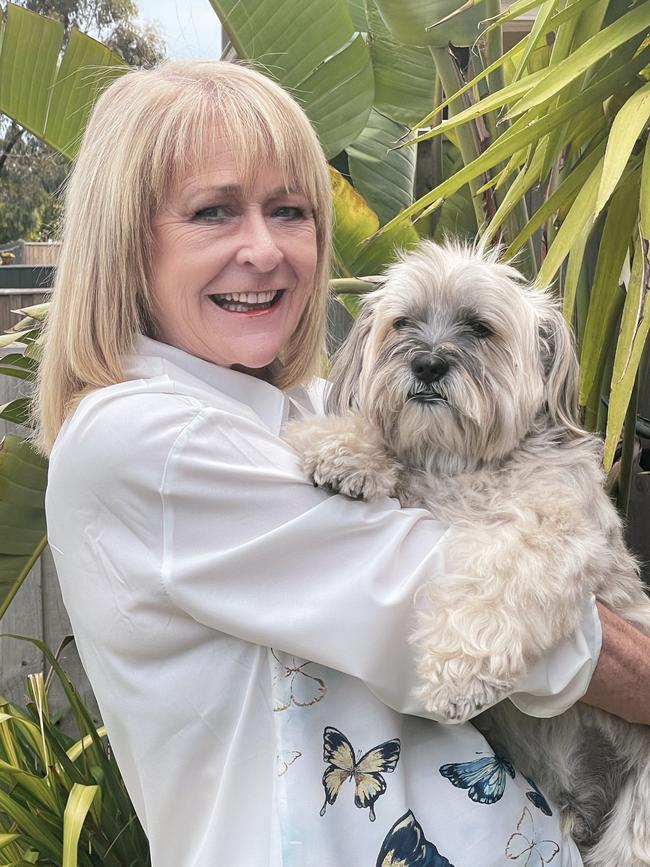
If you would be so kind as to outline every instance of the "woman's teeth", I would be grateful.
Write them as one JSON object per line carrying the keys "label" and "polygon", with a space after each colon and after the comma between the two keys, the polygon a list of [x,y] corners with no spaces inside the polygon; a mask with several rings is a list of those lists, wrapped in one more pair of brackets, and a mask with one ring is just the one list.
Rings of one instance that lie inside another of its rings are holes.
{"label": "woman's teeth", "polygon": [[278,290],[274,291],[249,293],[227,293],[210,296],[211,300],[221,308],[233,312],[246,312],[252,310],[261,310],[270,308],[278,300],[281,295],[283,290]]}

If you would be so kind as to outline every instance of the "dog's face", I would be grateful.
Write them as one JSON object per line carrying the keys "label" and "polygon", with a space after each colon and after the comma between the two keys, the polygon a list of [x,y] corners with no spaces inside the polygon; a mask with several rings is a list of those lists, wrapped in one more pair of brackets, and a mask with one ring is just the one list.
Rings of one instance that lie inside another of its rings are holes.
{"label": "dog's face", "polygon": [[427,241],[388,270],[384,285],[370,296],[333,368],[330,405],[336,412],[355,405],[381,427],[389,444],[412,464],[417,464],[436,453],[439,467],[452,473],[485,462],[497,462],[510,453],[533,427],[541,413],[548,412],[557,424],[574,422],[576,366],[569,334],[559,313],[546,295],[527,286],[516,270],[497,261],[496,256],[456,245],[438,246]]}

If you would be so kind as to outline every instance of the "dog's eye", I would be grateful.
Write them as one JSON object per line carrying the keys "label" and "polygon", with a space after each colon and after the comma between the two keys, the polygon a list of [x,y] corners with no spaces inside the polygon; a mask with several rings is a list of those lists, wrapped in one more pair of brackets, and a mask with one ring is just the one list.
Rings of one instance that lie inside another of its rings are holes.
{"label": "dog's eye", "polygon": [[397,330],[401,329],[409,325],[409,319],[405,317],[401,317],[394,320],[393,324],[393,328]]}
{"label": "dog's eye", "polygon": [[473,320],[470,322],[470,326],[475,335],[480,338],[486,338],[492,335],[493,333],[492,329],[484,322],[480,320]]}

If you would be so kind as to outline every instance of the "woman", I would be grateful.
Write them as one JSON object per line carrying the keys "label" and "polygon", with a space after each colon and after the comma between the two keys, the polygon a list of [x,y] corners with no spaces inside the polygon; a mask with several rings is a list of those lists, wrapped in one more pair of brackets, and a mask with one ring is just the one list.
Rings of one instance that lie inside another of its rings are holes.
{"label": "woman", "polygon": [[[317,368],[324,329],[331,209],[327,166],[302,110],[277,86],[252,70],[216,62],[190,62],[127,74],[105,91],[92,115],[67,192],[64,238],[38,394],[40,446],[51,454],[47,507],[49,537],[77,643],[129,792],[150,841],[154,867],[264,867],[356,867],[360,865],[495,865],[513,861],[579,865],[577,850],[560,832],[556,809],[504,759],[496,758],[473,726],[438,726],[410,697],[415,678],[407,640],[413,599],[432,567],[440,570],[443,529],[425,512],[351,501],[313,488],[301,475],[295,456],[279,437],[285,420],[319,410],[318,390],[302,388]],[[539,715],[558,713],[585,693],[598,653],[601,635],[593,603],[588,603],[580,633],[531,671],[515,702]]]}

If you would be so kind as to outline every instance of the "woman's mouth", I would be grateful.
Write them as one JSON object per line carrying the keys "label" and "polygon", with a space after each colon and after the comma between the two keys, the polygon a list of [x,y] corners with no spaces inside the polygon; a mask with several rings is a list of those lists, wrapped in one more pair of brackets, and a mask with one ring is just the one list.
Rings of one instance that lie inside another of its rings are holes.
{"label": "woman's mouth", "polygon": [[213,294],[208,297],[220,308],[227,311],[241,313],[267,310],[272,308],[281,298],[285,290],[273,290],[275,291],[258,292]]}

